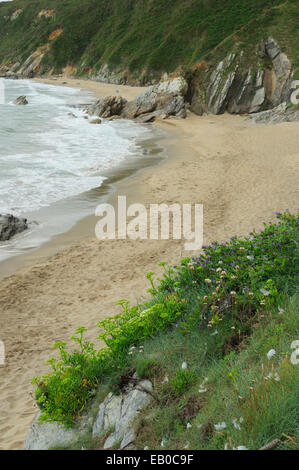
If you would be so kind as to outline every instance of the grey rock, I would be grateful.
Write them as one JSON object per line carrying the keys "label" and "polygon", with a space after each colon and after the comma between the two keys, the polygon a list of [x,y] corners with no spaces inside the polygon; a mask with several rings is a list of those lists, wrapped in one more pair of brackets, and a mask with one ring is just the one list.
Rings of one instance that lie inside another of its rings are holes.
{"label": "grey rock", "polygon": [[109,118],[118,115],[120,115],[123,109],[127,102],[128,101],[120,96],[112,96],[106,97],[100,99],[93,105],[88,108],[88,114],[104,118]]}
{"label": "grey rock", "polygon": [[288,107],[287,103],[283,103],[272,109],[250,115],[251,120],[253,123],[268,124],[275,124],[285,122],[299,122],[299,109],[289,108]]}
{"label": "grey rock", "polygon": [[145,91],[134,100],[125,105],[122,113],[122,117],[130,119],[134,119],[142,115],[156,112],[161,115],[175,116],[180,115],[181,117],[185,117],[186,106],[185,101],[185,96],[187,92],[188,86],[187,82],[181,77],[177,77],[147,88]]}
{"label": "grey rock", "polygon": [[91,124],[101,124],[102,122],[100,118],[96,118],[91,120],[88,122]]}
{"label": "grey rock", "polygon": [[20,233],[27,229],[28,229],[27,219],[19,218],[9,214],[3,215],[0,214],[0,241],[6,241],[13,237],[15,234]]}
{"label": "grey rock", "polygon": [[149,404],[151,397],[152,386],[151,382],[147,380],[143,380],[135,386],[132,385],[128,387],[127,391],[118,396],[109,394],[99,408],[98,414],[94,423],[92,433],[93,437],[99,437],[110,431],[110,434],[107,438],[104,444],[104,450],[119,445],[122,450],[131,444],[135,438],[135,434],[132,425],[137,416],[139,411]]}
{"label": "grey rock", "polygon": [[[204,81],[193,79],[191,98],[191,111],[201,115],[205,110],[219,115],[226,111],[239,114],[254,113],[273,108],[290,99],[293,74],[291,62],[285,54],[281,52],[280,47],[274,39],[270,37],[258,46],[256,51],[256,65],[249,69],[243,52],[232,53],[218,63],[214,70],[206,69]],[[265,67],[265,57],[269,65]]]}
{"label": "grey rock", "polygon": [[38,412],[28,432],[24,442],[24,450],[48,450],[55,447],[68,448],[72,444],[77,441],[79,434],[85,431],[90,423],[90,419],[88,418],[83,419],[78,427],[73,429],[67,430],[61,425],[57,423],[39,423],[38,421],[41,413]]}
{"label": "grey rock", "polygon": [[28,103],[26,96],[20,96],[12,102],[14,103],[12,104],[19,105],[27,105]]}

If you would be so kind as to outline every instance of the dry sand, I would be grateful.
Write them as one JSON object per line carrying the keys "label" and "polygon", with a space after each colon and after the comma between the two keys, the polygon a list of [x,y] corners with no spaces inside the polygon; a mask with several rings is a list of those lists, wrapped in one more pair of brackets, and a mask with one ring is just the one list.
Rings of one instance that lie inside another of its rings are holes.
{"label": "dry sand", "polygon": [[[43,364],[52,354],[51,346],[55,341],[68,339],[77,327],[83,325],[89,328],[88,337],[94,340],[97,335],[96,321],[119,310],[114,304],[121,298],[126,298],[134,302],[142,300],[146,295],[148,283],[144,275],[149,271],[160,272],[156,265],[161,261],[176,262],[183,254],[183,241],[101,241],[91,238],[76,243],[65,250],[41,262],[23,270],[0,282],[0,336],[6,346],[6,365],[0,368],[0,449],[21,449],[24,438],[36,411],[30,393],[32,389],[30,381],[33,376],[40,375],[49,369]],[[298,206],[299,123],[286,123],[273,126],[254,125],[245,117],[227,115],[199,117],[190,114],[186,120],[173,119],[159,123],[162,128],[170,132],[170,137],[162,143],[167,147],[168,158],[157,167],[149,168],[117,185],[117,192],[109,199],[115,202],[117,194],[128,196],[128,202],[153,203],[202,203],[204,207],[204,244],[216,240],[223,241],[236,234],[245,235],[254,228],[261,229],[264,221],[274,220],[274,212],[289,209],[294,212]],[[80,81],[81,86],[96,92],[98,96],[112,93],[113,89],[122,87]],[[131,99],[137,90],[125,87],[123,95]],[[79,81],[66,79],[70,86]],[[90,218],[88,223],[94,224],[94,219]]]}

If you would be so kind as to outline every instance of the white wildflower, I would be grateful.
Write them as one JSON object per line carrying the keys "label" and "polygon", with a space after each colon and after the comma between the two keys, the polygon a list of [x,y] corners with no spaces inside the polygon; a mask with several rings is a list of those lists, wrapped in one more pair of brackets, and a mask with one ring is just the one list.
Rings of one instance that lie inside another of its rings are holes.
{"label": "white wildflower", "polygon": [[215,336],[219,333],[217,329],[211,334],[211,336]]}
{"label": "white wildflower", "polygon": [[192,427],[192,426],[188,421],[186,428],[187,426],[187,429],[191,429]]}
{"label": "white wildflower", "polygon": [[145,445],[144,450],[149,450],[149,448],[150,447],[146,446]]}
{"label": "white wildflower", "polygon": [[276,353],[275,349],[272,349],[268,351],[267,356],[268,360],[270,360]]}
{"label": "white wildflower", "polygon": [[219,423],[215,425],[214,426],[217,431],[220,431],[226,428],[226,423],[224,422],[220,422],[222,423]]}
{"label": "white wildflower", "polygon": [[245,420],[241,417],[239,420],[236,418],[232,419],[232,422],[235,428],[235,429],[240,430],[241,430],[240,424],[238,423],[241,423]]}
{"label": "white wildflower", "polygon": [[166,375],[163,380],[162,383],[168,383],[169,381],[169,379],[167,375]]}
{"label": "white wildflower", "polygon": [[263,295],[268,296],[270,293],[271,292],[265,289],[261,288],[260,291]]}
{"label": "white wildflower", "polygon": [[183,370],[187,369],[187,363],[185,362],[183,362],[181,367]]}
{"label": "white wildflower", "polygon": [[242,445],[239,446],[235,448],[232,449],[234,450],[249,450],[249,449]]}

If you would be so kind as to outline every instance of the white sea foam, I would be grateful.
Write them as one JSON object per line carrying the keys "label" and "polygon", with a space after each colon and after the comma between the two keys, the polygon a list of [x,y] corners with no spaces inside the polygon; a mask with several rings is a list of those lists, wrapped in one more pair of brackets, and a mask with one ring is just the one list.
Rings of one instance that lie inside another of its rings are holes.
{"label": "white sea foam", "polygon": [[[150,136],[150,130],[127,121],[104,122],[100,125],[90,124],[83,116],[83,111],[73,106],[91,101],[91,96],[86,92],[68,87],[51,86],[23,80],[15,81],[5,80],[5,104],[0,106],[0,213],[7,212],[19,215],[34,211],[66,198],[80,194],[93,188],[100,187],[105,178],[104,172],[118,165],[126,159],[142,155],[138,141]],[[29,103],[27,106],[16,106],[12,104],[13,100],[20,95],[26,95]]]}

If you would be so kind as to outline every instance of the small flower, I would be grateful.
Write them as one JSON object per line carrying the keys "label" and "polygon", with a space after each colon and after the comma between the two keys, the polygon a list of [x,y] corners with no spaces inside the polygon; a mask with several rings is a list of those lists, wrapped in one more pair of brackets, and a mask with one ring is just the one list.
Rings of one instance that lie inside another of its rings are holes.
{"label": "small flower", "polygon": [[187,368],[187,363],[185,362],[183,362],[181,368],[184,370],[188,369]]}
{"label": "small flower", "polygon": [[230,294],[231,296],[235,296],[238,294],[234,291],[231,291]]}
{"label": "small flower", "polygon": [[149,450],[149,448],[150,447],[146,446],[145,445],[144,450]]}
{"label": "small flower", "polygon": [[215,330],[211,335],[211,336],[215,336],[218,335],[219,331],[218,333],[218,330]]}
{"label": "small flower", "polygon": [[270,360],[276,353],[275,349],[272,349],[268,351],[267,356],[268,360]]}
{"label": "small flower", "polygon": [[187,429],[191,429],[192,427],[192,426],[188,421],[186,428],[187,426]]}
{"label": "small flower", "polygon": [[265,289],[261,288],[260,291],[264,296],[268,296],[270,293],[271,292]]}
{"label": "small flower", "polygon": [[211,284],[213,282],[209,279],[205,279],[205,281],[207,284]]}
{"label": "small flower", "polygon": [[169,381],[169,379],[167,375],[166,375],[163,380],[162,383],[168,383]]}
{"label": "small flower", "polygon": [[226,428],[226,423],[224,422],[220,422],[222,423],[219,423],[215,425],[214,426],[217,431],[220,431]]}
{"label": "small flower", "polygon": [[249,294],[248,295],[252,297],[253,295],[254,297],[254,293],[253,292],[249,292]]}

